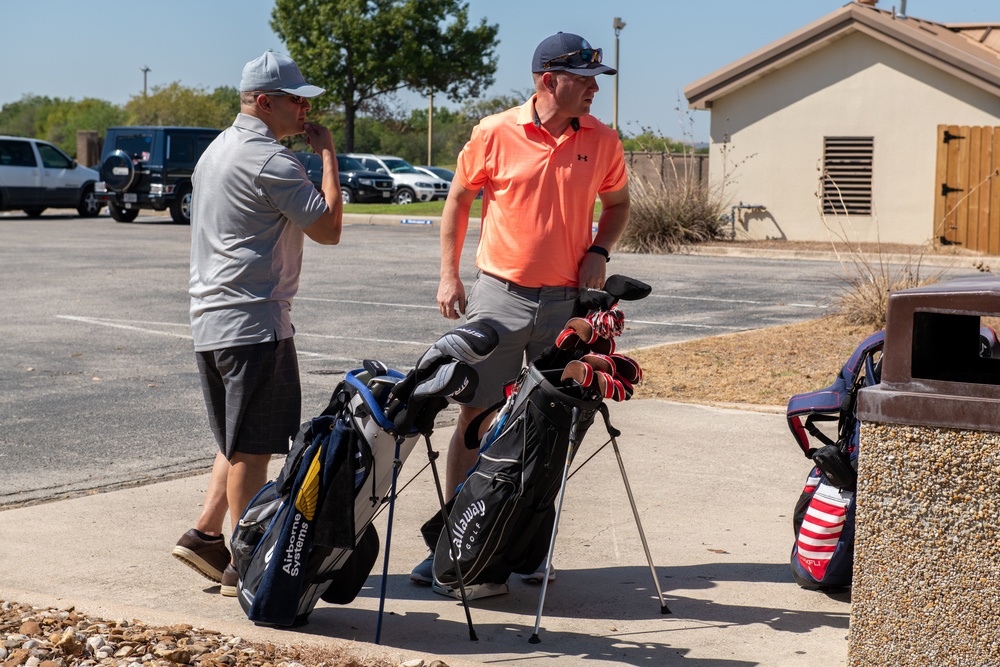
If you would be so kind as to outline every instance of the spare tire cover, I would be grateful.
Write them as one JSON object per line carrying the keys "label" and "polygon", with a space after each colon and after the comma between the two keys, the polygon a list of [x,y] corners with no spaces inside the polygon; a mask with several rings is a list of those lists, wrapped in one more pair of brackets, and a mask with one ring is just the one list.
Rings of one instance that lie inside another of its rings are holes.
{"label": "spare tire cover", "polygon": [[117,192],[123,192],[128,189],[135,179],[135,168],[131,157],[124,151],[118,149],[109,155],[100,166],[100,176],[110,190]]}

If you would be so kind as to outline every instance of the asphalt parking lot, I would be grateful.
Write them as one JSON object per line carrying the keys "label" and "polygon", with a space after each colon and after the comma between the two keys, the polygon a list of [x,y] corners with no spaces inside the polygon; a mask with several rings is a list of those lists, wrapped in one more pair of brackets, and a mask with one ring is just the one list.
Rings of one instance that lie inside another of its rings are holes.
{"label": "asphalt parking lot", "polygon": [[[0,258],[11,287],[8,313],[0,323],[4,344],[0,349],[0,437],[0,508],[182,476],[206,470],[214,454],[191,348],[187,307],[189,229],[156,215],[143,215],[133,224],[117,224],[105,215],[87,221],[72,215],[47,214],[38,220],[12,213],[0,215]],[[342,375],[368,357],[405,371],[430,344],[457,323],[440,318],[435,303],[438,263],[438,230],[435,225],[348,225],[338,247],[323,247],[307,242],[301,286],[293,311],[304,389],[304,417],[319,412]],[[637,277],[653,285],[651,297],[624,305],[628,329],[620,340],[623,350],[810,319],[824,312],[840,283],[835,262],[682,255],[657,256],[617,253],[608,270]],[[474,279],[474,229],[463,258],[463,276]]]}

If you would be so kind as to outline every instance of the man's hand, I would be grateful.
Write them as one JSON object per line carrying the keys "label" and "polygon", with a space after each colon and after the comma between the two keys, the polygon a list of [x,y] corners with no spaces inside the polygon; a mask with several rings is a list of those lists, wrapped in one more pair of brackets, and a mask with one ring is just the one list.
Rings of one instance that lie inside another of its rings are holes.
{"label": "man's hand", "polygon": [[330,131],[326,127],[309,122],[305,122],[304,127],[307,142],[312,148],[314,153],[321,154],[323,150],[328,150],[335,153],[335,148]]}
{"label": "man's hand", "polygon": [[459,319],[460,316],[465,314],[466,308],[466,295],[464,286],[461,280],[457,278],[445,279],[443,278],[440,283],[437,295],[437,300],[440,312],[445,318],[452,319]]}
{"label": "man's hand", "polygon": [[587,252],[580,264],[578,281],[580,288],[586,288],[603,289],[606,277],[607,260],[602,256],[592,252]]}

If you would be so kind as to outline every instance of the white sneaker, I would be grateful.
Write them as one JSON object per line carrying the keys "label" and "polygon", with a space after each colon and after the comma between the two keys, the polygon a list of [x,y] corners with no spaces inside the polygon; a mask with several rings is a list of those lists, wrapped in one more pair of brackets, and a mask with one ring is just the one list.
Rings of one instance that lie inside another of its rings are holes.
{"label": "white sneaker", "polygon": [[[487,583],[470,585],[465,587],[466,600],[473,600],[507,594],[510,591],[507,582],[500,584],[495,584]],[[458,587],[443,586],[435,580],[432,586],[432,590],[437,593],[460,600],[462,599],[461,593]]]}
{"label": "white sneaker", "polygon": [[[519,575],[522,581],[533,584],[541,584],[545,575],[543,568],[544,564],[536,572],[528,574],[521,574]],[[548,571],[548,579],[549,583],[555,582],[556,577],[554,566],[549,566]]]}

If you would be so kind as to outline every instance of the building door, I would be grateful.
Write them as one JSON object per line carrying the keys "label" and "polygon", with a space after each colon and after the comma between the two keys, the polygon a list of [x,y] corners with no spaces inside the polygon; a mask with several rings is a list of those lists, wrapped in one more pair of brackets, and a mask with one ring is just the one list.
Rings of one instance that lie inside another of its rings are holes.
{"label": "building door", "polygon": [[957,244],[969,249],[993,255],[1000,254],[1000,156],[1000,128],[938,125],[937,158],[935,183],[934,230],[935,238],[944,244]]}

